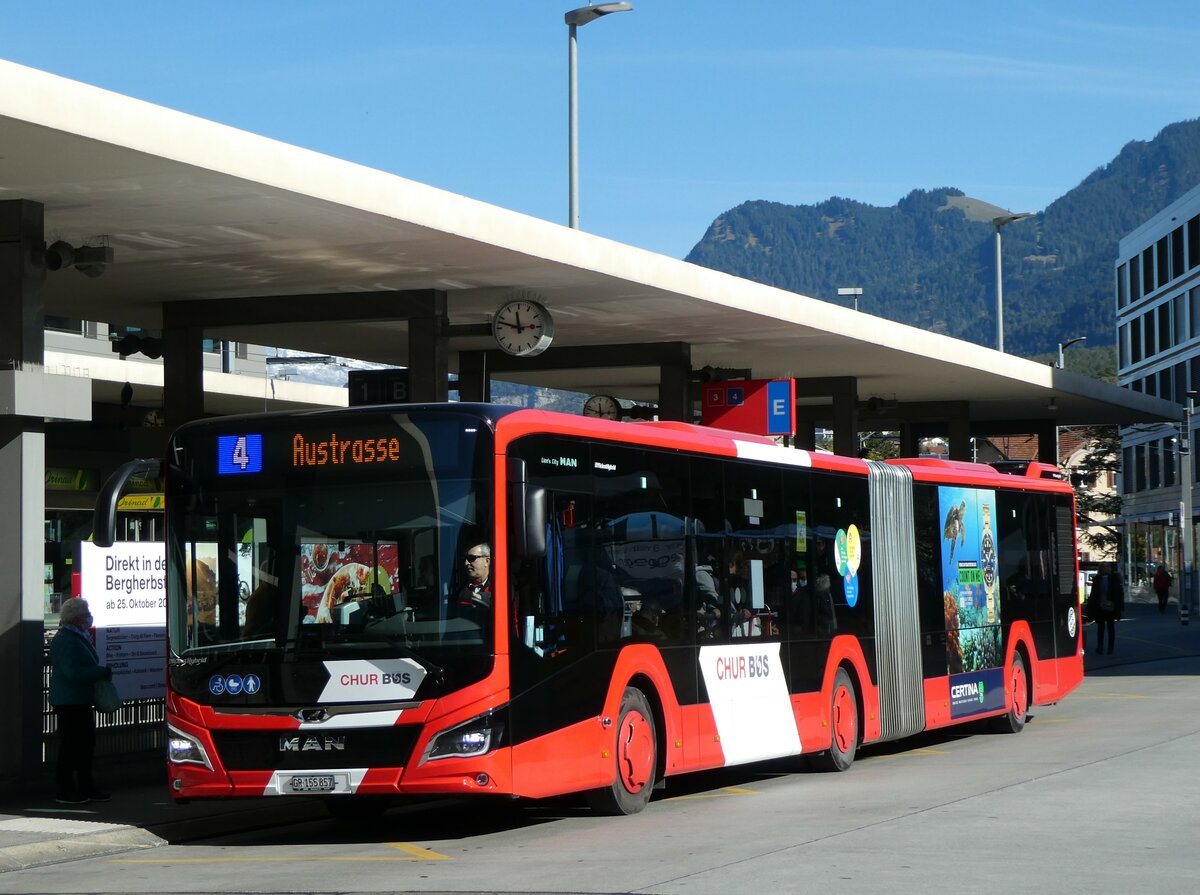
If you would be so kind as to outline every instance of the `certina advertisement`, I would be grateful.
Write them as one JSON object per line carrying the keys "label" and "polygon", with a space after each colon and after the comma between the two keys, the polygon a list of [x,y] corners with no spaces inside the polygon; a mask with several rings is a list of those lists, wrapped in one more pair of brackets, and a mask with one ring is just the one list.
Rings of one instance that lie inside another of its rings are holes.
{"label": "certina advertisement", "polygon": [[942,552],[942,581],[947,643],[947,669],[949,677],[952,718],[959,718],[1004,708],[1001,607],[1000,590],[997,586],[997,557],[994,531],[996,500],[994,491],[943,486],[939,490],[940,517],[943,521]]}

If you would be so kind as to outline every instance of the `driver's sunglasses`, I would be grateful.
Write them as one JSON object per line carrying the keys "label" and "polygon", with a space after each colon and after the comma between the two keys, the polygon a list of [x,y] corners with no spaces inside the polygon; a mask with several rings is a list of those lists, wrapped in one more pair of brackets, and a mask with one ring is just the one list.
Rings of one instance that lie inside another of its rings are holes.
{"label": "driver's sunglasses", "polygon": [[482,554],[466,554],[464,558],[466,562],[472,562],[472,563],[484,558],[487,558],[487,556]]}

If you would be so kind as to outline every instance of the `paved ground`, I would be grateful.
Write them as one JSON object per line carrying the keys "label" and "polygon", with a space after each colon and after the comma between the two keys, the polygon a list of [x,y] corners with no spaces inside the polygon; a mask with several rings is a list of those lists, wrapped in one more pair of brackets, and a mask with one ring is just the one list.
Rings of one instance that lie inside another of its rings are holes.
{"label": "paved ground", "polygon": [[[111,802],[72,806],[56,805],[51,787],[27,797],[0,799],[0,872],[9,871],[199,840],[325,817],[324,808],[314,800],[270,799],[174,804],[168,795],[161,769],[109,768],[110,776],[105,782],[114,796]],[[1140,673],[1151,663],[1200,655],[1200,620],[1183,627],[1173,602],[1163,616],[1154,605],[1134,603],[1119,626],[1116,650],[1112,655],[1085,655],[1085,667],[1089,676],[1101,677]],[[1094,631],[1088,627],[1086,645],[1094,645]]]}

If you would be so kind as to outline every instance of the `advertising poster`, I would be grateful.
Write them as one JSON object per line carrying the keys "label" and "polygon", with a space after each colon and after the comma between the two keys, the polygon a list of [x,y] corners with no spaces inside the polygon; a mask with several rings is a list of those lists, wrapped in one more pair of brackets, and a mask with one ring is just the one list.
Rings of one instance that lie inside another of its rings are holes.
{"label": "advertising poster", "polygon": [[997,573],[994,517],[995,491],[944,486],[939,488],[943,598],[947,639],[947,666],[950,677],[951,716],[962,717],[1003,707],[1003,656],[1001,646],[1001,604]]}
{"label": "advertising poster", "polygon": [[400,592],[398,544],[345,544],[316,542],[302,544],[300,552],[304,621],[310,623],[331,623],[339,613],[338,607],[346,603],[346,610],[352,609],[354,600],[371,596],[378,588],[384,595]]}
{"label": "advertising poster", "polygon": [[87,600],[94,619],[96,646],[100,662],[113,668],[113,681],[123,701],[165,697],[166,635],[165,546],[160,542],[120,542],[107,549],[86,542],[81,544],[81,596]]}

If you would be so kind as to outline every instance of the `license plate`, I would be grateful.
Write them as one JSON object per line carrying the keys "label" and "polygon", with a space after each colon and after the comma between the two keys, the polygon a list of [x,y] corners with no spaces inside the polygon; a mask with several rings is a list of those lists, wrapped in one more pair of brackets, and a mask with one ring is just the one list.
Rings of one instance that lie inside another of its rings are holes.
{"label": "license plate", "polygon": [[331,775],[298,775],[291,777],[288,783],[288,790],[295,793],[309,793],[332,792],[337,788],[337,779]]}

